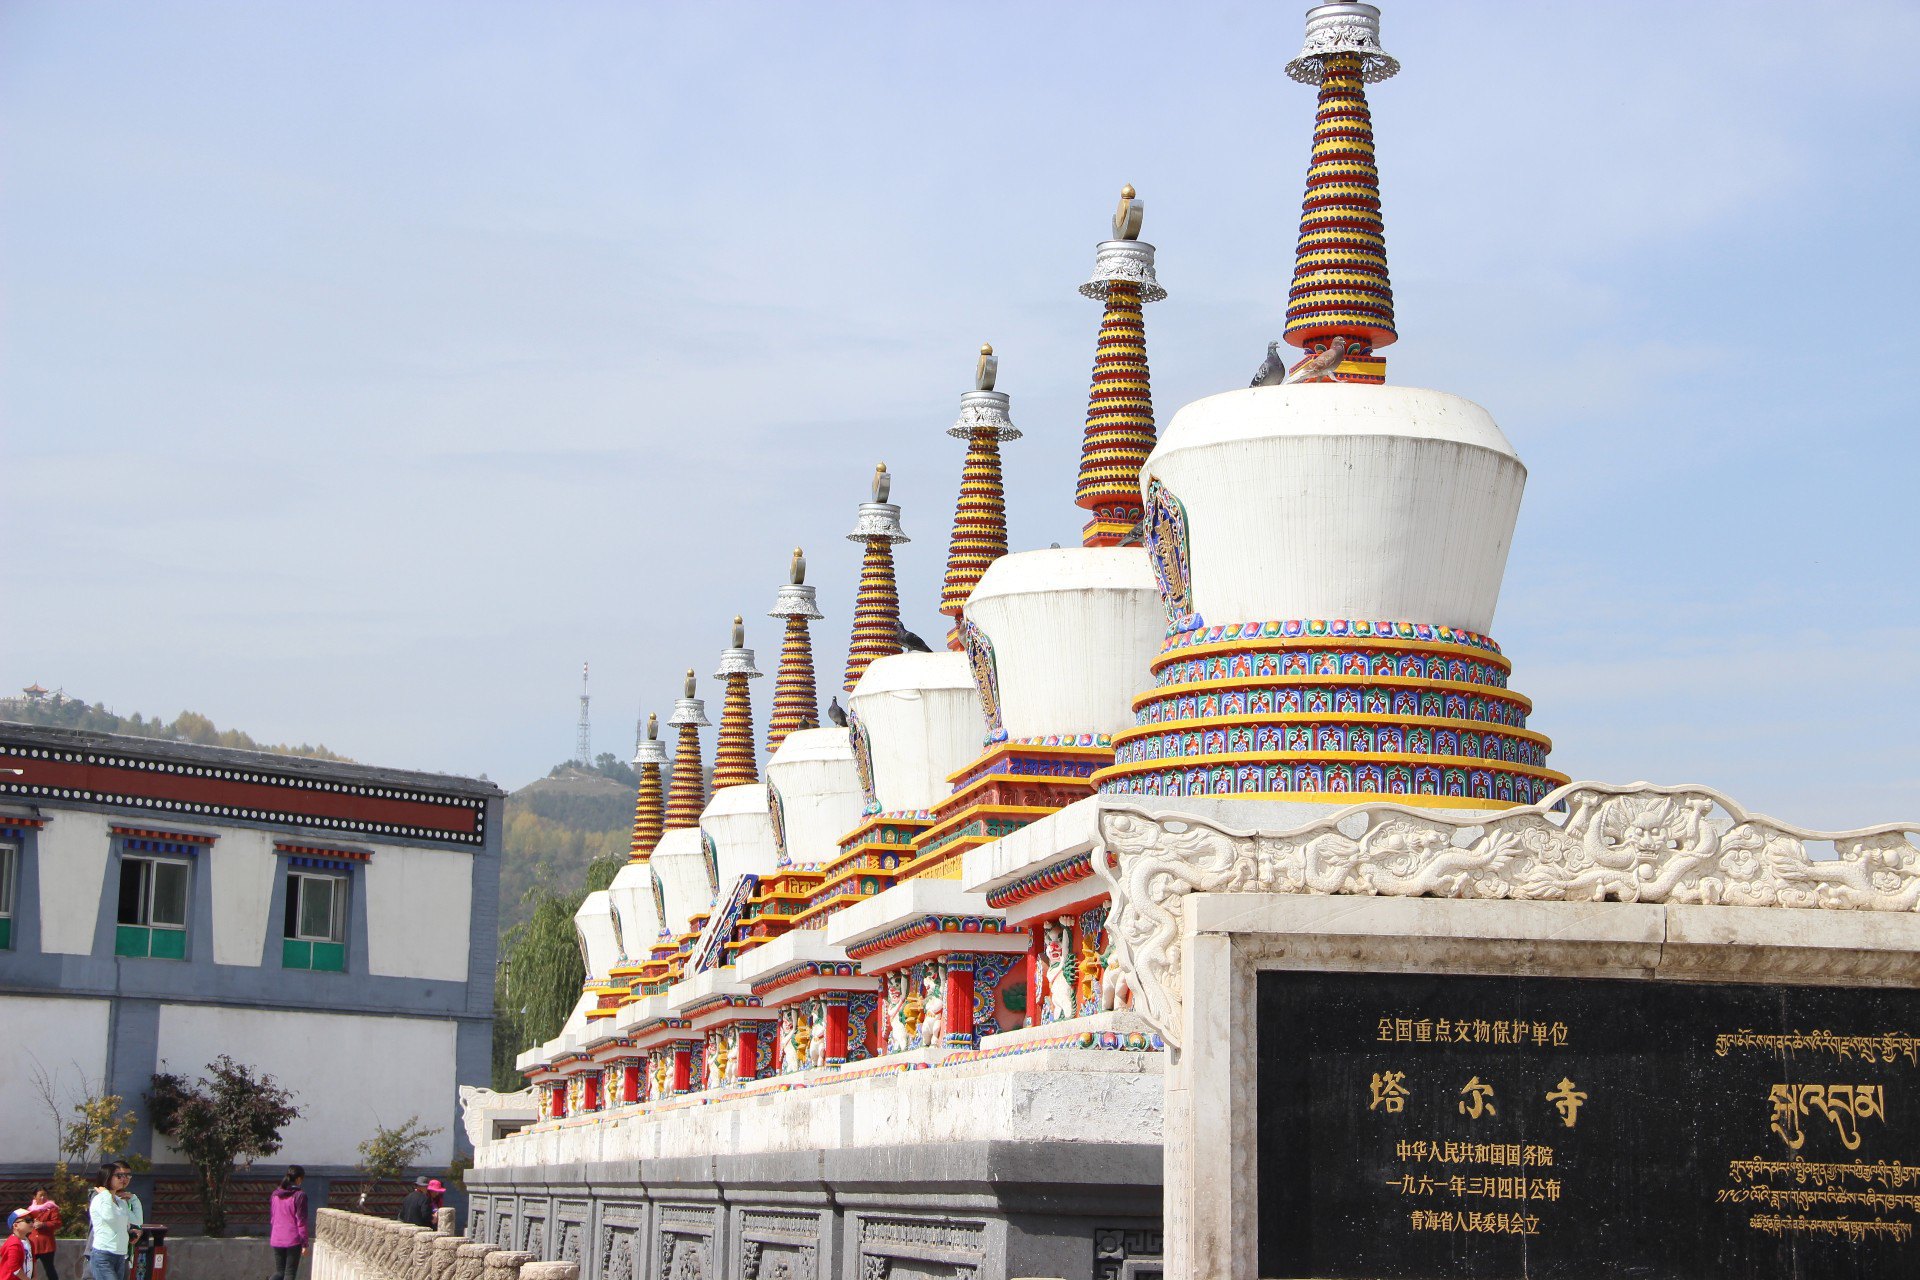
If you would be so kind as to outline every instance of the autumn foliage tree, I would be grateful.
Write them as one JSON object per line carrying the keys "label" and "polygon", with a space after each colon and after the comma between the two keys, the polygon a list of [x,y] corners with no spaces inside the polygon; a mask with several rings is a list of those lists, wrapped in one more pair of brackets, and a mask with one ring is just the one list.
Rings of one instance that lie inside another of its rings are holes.
{"label": "autumn foliage tree", "polygon": [[278,1086],[274,1079],[221,1055],[207,1066],[207,1074],[195,1082],[174,1073],[156,1073],[146,1096],[151,1126],[183,1154],[196,1171],[205,1233],[210,1236],[224,1235],[226,1190],[236,1167],[276,1153],[281,1148],[281,1130],[300,1115],[290,1092]]}

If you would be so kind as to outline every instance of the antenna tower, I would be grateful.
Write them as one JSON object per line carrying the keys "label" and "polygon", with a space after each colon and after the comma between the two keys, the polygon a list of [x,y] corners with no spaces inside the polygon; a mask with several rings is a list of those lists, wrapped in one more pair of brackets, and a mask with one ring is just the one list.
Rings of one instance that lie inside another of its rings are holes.
{"label": "antenna tower", "polygon": [[590,697],[588,687],[589,664],[583,661],[582,674],[582,686],[579,702],[579,715],[577,731],[576,760],[583,767],[592,767],[592,745],[589,712]]}

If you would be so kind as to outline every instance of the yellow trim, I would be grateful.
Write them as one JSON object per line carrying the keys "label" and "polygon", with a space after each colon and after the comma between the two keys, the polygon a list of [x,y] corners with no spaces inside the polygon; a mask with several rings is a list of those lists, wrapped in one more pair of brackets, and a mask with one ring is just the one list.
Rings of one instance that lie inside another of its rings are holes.
{"label": "yellow trim", "polygon": [[1504,809],[1525,807],[1529,802],[1421,795],[1398,795],[1381,792],[1235,792],[1223,797],[1203,796],[1150,796],[1115,792],[1110,799],[1120,803],[1136,802],[1149,805],[1156,805],[1169,800],[1224,798],[1355,805],[1366,803],[1387,802],[1419,808],[1452,809]]}
{"label": "yellow trim", "polygon": [[1174,649],[1163,649],[1149,666],[1155,674],[1166,665],[1187,657],[1237,653],[1259,648],[1316,648],[1356,646],[1364,648],[1414,649],[1475,657],[1495,664],[1511,673],[1511,663],[1502,654],[1472,646],[1449,641],[1350,636],[1249,637],[1201,643]]}
{"label": "yellow trim", "polygon": [[1572,779],[1568,776],[1545,768],[1466,756],[1339,751],[1229,752],[1190,757],[1165,757],[1154,760],[1114,764],[1096,773],[1095,782],[1102,782],[1111,777],[1163,770],[1183,770],[1194,767],[1209,768],[1221,765],[1236,767],[1240,764],[1319,763],[1359,765],[1372,764],[1404,764],[1489,770],[1531,776],[1563,785]]}
{"label": "yellow trim", "polygon": [[1550,751],[1552,747],[1551,739],[1537,731],[1451,717],[1407,716],[1374,713],[1289,712],[1283,713],[1198,717],[1135,726],[1115,735],[1116,748],[1138,738],[1157,733],[1191,731],[1195,729],[1246,724],[1352,723],[1386,725],[1416,725],[1450,729],[1459,726],[1470,726],[1473,732],[1494,732],[1537,742]]}
{"label": "yellow trim", "polygon": [[[1135,698],[1132,704],[1135,712],[1150,701],[1216,690],[1294,687],[1332,681],[1351,685],[1390,688],[1431,689],[1441,691],[1468,691],[1521,705],[1529,713],[1533,705],[1529,699],[1506,688],[1455,681],[1437,681],[1415,677],[1311,674],[1307,675],[1234,677],[1175,685],[1160,686]],[[1330,711],[1301,714],[1337,715],[1346,713]],[[1491,722],[1470,721],[1476,724]]]}

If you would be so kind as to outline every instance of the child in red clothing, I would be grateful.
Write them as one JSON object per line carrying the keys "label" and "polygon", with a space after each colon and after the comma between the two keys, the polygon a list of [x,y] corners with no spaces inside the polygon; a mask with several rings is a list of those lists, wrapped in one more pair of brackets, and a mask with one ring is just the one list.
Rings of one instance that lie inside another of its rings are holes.
{"label": "child in red clothing", "polygon": [[0,1280],[34,1280],[34,1260],[29,1239],[35,1220],[23,1209],[12,1217],[10,1233],[0,1247]]}

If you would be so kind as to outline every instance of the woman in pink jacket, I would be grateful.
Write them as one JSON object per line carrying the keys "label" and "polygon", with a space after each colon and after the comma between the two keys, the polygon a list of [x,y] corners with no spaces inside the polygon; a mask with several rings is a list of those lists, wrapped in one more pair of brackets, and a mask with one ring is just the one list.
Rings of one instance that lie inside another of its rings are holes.
{"label": "woman in pink jacket", "polygon": [[310,1240],[307,1199],[303,1190],[304,1168],[299,1165],[291,1165],[270,1199],[270,1242],[276,1262],[272,1280],[296,1280],[300,1257],[307,1253]]}

